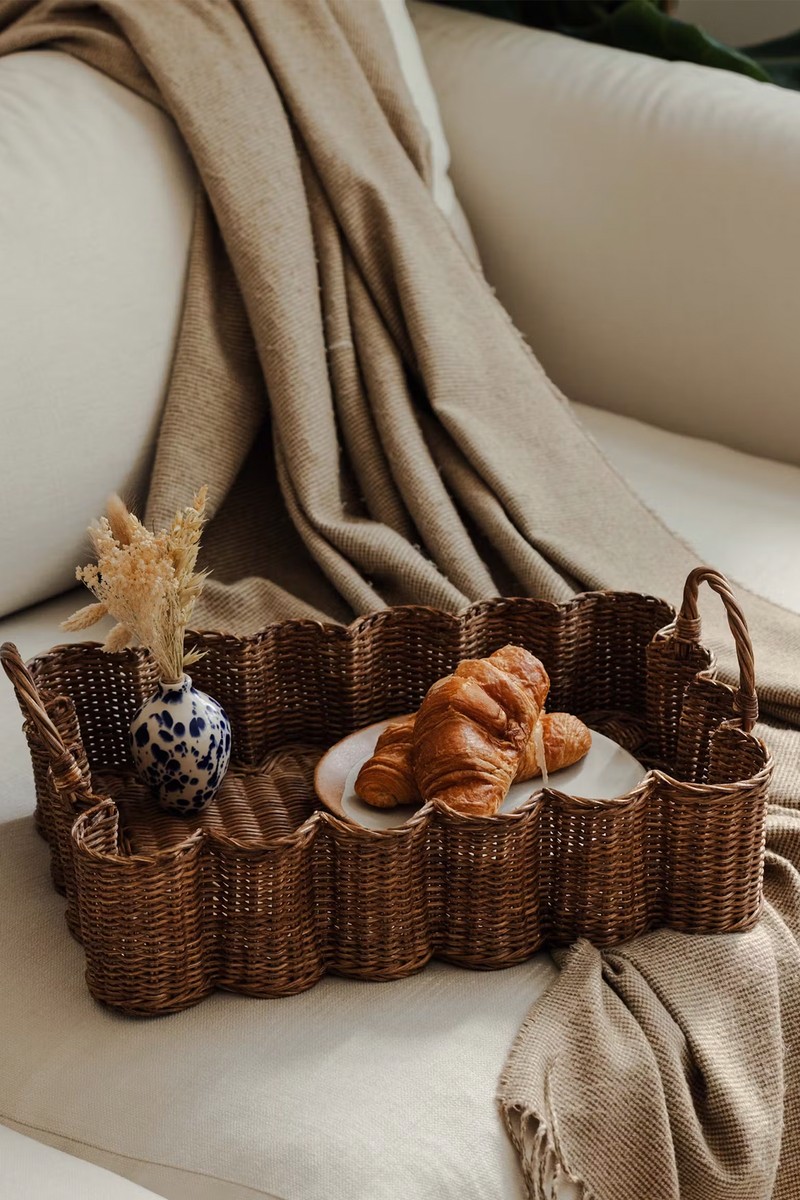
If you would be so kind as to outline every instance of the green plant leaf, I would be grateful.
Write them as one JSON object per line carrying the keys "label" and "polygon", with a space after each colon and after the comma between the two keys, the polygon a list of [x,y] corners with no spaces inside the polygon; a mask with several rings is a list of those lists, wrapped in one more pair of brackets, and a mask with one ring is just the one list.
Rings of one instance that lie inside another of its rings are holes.
{"label": "green plant leaf", "polygon": [[668,14],[665,0],[435,0],[438,2],[526,25],[555,31],[584,40],[645,54],[672,61],[687,61],[744,74],[761,81],[770,81],[770,75],[746,54],[723,45],[698,28]]}
{"label": "green plant leaf", "polygon": [[743,52],[762,66],[773,82],[785,87],[800,90],[800,30],[776,39],[746,48]]}

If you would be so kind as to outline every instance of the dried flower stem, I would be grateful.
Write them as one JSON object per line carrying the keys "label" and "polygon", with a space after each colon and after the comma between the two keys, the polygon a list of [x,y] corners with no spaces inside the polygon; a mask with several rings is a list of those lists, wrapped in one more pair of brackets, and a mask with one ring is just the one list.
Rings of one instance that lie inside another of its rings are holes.
{"label": "dried flower stem", "polygon": [[186,668],[203,656],[194,651],[184,653],[185,630],[208,573],[195,570],[204,521],[207,487],[202,487],[189,507],[178,511],[169,529],[154,533],[147,529],[128,509],[117,495],[108,501],[107,515],[90,526],[89,534],[98,562],[77,569],[76,575],[93,593],[99,602],[80,609],[61,625],[65,630],[83,630],[110,613],[117,622],[107,638],[103,648],[112,653],[136,642],[151,651],[164,682],[177,682]]}

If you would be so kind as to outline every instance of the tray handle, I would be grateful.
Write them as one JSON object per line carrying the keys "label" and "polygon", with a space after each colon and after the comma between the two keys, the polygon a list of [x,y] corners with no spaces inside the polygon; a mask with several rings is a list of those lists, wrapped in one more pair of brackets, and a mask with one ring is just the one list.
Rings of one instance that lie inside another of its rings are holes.
{"label": "tray handle", "polygon": [[735,646],[739,668],[739,685],[734,694],[733,707],[745,732],[750,733],[758,717],[758,702],[755,687],[755,673],[753,647],[745,618],[728,581],[722,573],[710,567],[700,566],[690,572],[686,580],[681,608],[675,622],[673,635],[677,654],[688,653],[690,649],[701,642],[701,623],[697,602],[700,583],[705,582],[722,598]]}
{"label": "tray handle", "polygon": [[60,792],[72,792],[87,796],[91,795],[90,788],[71,751],[65,745],[58,730],[46,710],[32,676],[13,642],[4,642],[0,648],[0,663],[11,682],[24,715],[30,720],[39,738],[49,753],[53,781]]}

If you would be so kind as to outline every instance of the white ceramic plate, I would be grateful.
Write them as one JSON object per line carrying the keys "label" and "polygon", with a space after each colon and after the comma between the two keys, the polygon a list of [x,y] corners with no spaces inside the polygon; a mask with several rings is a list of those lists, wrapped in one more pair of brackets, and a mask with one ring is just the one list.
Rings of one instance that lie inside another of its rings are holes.
{"label": "white ceramic plate", "polygon": [[[321,801],[333,812],[367,828],[381,830],[402,825],[417,810],[410,806],[382,810],[367,805],[355,795],[354,784],[361,766],[372,754],[379,736],[394,717],[356,731],[332,747],[319,762],[315,774],[316,791]],[[644,778],[647,769],[627,751],[605,735],[592,730],[592,744],[586,757],[575,765],[550,774],[548,786],[572,795],[594,799],[612,799],[626,794]],[[542,788],[541,779],[513,784],[500,811],[512,811]]]}

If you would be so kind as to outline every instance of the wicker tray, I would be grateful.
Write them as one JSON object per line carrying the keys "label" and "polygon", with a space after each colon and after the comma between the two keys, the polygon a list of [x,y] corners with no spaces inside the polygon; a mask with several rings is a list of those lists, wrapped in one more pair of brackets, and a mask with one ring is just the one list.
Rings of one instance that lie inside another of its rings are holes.
{"label": "wicker tray", "polygon": [[[664,601],[632,593],[586,592],[563,606],[523,598],[480,602],[458,617],[419,606],[384,610],[345,626],[285,621],[253,636],[197,635],[208,654],[193,672],[197,684],[222,702],[234,727],[234,763],[216,803],[194,819],[165,815],[133,777],[125,733],[134,713],[156,684],[153,664],[141,651],[106,656],[96,645],[60,646],[25,666],[10,643],[0,653],[22,706],[35,775],[38,826],[50,845],[53,881],[66,895],[68,924],[85,947],[88,986],[95,999],[131,1014],[181,1011],[218,987],[263,996],[286,996],[313,986],[327,970],[371,980],[397,979],[420,969],[433,955],[472,968],[500,968],[524,960],[544,945],[586,937],[606,947],[660,924],[695,933],[738,931],[756,922],[761,906],[765,804],[771,765],[765,746],[750,732],[757,713],[751,645],[743,617],[723,577],[701,568],[688,578],[679,617]],[[543,658],[553,682],[548,708],[573,712],[632,751],[651,768],[638,788],[614,801],[591,801],[544,789],[513,813],[471,819],[428,804],[397,829],[370,831],[317,809],[312,774],[321,752],[345,735],[384,716],[415,710],[429,685],[466,656],[484,656],[507,642],[522,644]],[[714,680],[711,654],[701,645],[696,589],[706,579],[726,605],[742,671],[738,691]]]}

